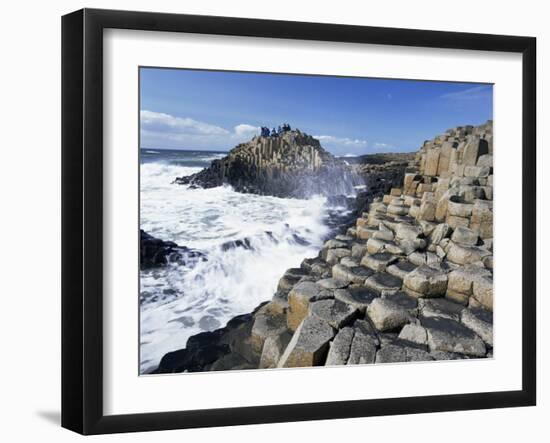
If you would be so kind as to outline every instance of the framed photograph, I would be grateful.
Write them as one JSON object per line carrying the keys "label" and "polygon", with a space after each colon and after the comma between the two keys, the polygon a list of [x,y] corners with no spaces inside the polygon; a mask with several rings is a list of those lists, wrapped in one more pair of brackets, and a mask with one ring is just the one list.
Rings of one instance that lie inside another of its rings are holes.
{"label": "framed photograph", "polygon": [[62,426],[83,434],[94,434],[536,405],[536,315],[535,38],[218,17],[83,9],[62,19],[62,253]]}

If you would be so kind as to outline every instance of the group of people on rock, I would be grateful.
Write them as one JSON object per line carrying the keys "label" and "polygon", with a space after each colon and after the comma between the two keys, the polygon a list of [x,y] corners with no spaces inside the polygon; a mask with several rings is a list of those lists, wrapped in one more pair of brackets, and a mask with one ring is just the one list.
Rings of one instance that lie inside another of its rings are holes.
{"label": "group of people on rock", "polygon": [[274,128],[270,130],[268,127],[261,127],[261,136],[264,137],[276,137],[285,132],[290,131],[291,131],[291,126],[287,123],[283,123],[285,124],[279,125],[277,129]]}

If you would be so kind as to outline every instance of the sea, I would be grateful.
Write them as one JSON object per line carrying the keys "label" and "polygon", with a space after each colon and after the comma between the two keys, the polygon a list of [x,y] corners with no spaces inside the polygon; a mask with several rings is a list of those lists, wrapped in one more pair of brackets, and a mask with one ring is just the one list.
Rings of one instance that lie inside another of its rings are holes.
{"label": "sea", "polygon": [[148,374],[157,367],[162,357],[168,352],[184,348],[189,337],[198,333],[223,327],[232,317],[250,312],[261,303],[271,299],[279,281],[286,269],[299,266],[304,258],[316,256],[324,242],[330,234],[334,216],[344,216],[350,211],[340,203],[329,202],[326,197],[316,196],[307,200],[238,193],[228,186],[205,189],[192,189],[186,185],[172,184],[175,178],[195,173],[208,166],[211,161],[225,156],[226,152],[140,149],[140,227],[155,237],[197,250],[204,254],[205,259],[191,265],[172,263],[162,267],[140,271],[140,374]]}

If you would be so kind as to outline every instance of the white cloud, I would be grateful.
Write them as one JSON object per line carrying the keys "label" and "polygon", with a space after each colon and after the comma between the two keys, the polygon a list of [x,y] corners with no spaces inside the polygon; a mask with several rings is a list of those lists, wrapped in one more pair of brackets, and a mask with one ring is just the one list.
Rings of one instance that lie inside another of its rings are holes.
{"label": "white cloud", "polygon": [[247,136],[251,137],[259,134],[260,128],[258,127],[246,124],[240,124],[236,126],[235,125],[234,130],[235,134],[241,136]]}
{"label": "white cloud", "polygon": [[385,143],[377,142],[375,144],[374,142],[374,147],[379,149],[386,150],[392,149],[396,148],[393,145]]}
{"label": "white cloud", "polygon": [[344,147],[345,146],[349,147],[362,148],[366,148],[369,143],[365,140],[357,139],[353,139],[345,137],[337,137],[329,135],[315,135],[314,137],[318,139],[322,144],[325,143],[328,145],[332,145]]}
{"label": "white cloud", "polygon": [[179,133],[210,135],[218,135],[229,134],[229,131],[221,127],[198,121],[188,118],[182,118],[163,113],[154,112],[146,110],[141,110],[140,115],[141,125],[142,129],[152,131],[165,131]]}
{"label": "white cloud", "polygon": [[491,85],[483,85],[477,86],[471,88],[456,92],[447,93],[440,96],[440,98],[451,100],[456,100],[460,101],[467,100],[474,100],[491,97],[490,96],[492,89]]}
{"label": "white cloud", "polygon": [[194,149],[223,150],[229,150],[239,143],[249,140],[259,132],[259,128],[245,123],[237,125],[231,130],[218,126],[188,118],[174,116],[166,113],[162,113],[146,110],[140,110],[141,147],[153,148]]}

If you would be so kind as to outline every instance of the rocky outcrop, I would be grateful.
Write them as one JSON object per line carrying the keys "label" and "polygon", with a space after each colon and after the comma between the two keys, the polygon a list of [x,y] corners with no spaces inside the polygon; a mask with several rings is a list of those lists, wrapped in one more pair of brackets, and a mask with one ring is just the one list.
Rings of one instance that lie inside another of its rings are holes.
{"label": "rocky outcrop", "polygon": [[181,264],[191,264],[201,260],[205,259],[204,254],[199,251],[182,246],[178,246],[176,243],[159,239],[154,237],[140,229],[140,269],[143,270],[168,264],[173,262]]}
{"label": "rocky outcrop", "polygon": [[354,193],[354,186],[360,184],[360,179],[346,163],[336,158],[322,148],[318,140],[298,130],[290,130],[274,136],[256,136],[249,142],[240,144],[230,151],[226,157],[213,161],[209,167],[191,176],[176,178],[175,183],[207,188],[230,184],[236,191],[282,197],[306,198],[316,194],[325,195],[346,195]]}
{"label": "rocky outcrop", "polygon": [[416,169],[405,173],[402,186],[393,188],[382,197],[376,198],[346,231],[327,241],[317,257],[305,259],[299,268],[289,269],[282,277],[272,300],[262,305],[253,313],[231,322],[226,328],[192,337],[184,350],[166,354],[157,372],[332,365],[368,364],[492,357],[493,348],[493,279],[492,202],[493,171],[492,121],[480,126],[454,128],[424,144],[416,156]]}

